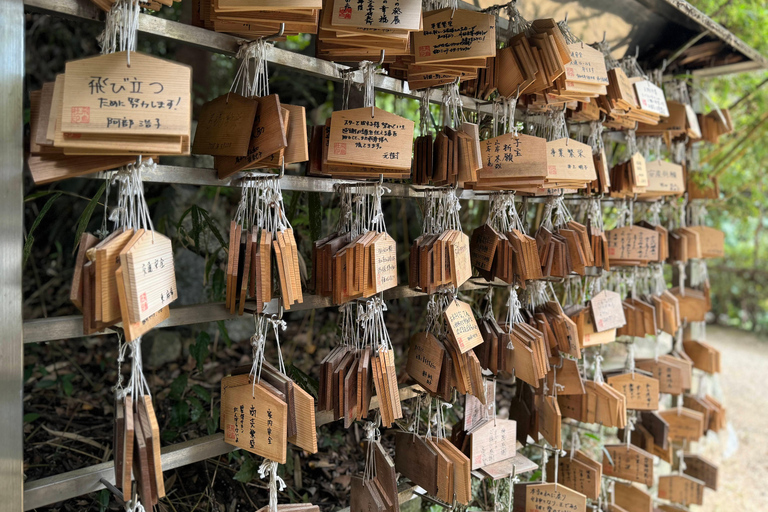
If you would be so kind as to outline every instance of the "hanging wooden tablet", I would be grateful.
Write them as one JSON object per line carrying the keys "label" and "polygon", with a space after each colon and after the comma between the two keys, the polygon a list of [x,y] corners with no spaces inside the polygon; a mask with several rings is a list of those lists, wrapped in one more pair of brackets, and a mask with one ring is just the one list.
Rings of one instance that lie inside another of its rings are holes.
{"label": "hanging wooden tablet", "polygon": [[453,300],[449,305],[443,314],[451,337],[456,343],[461,353],[463,354],[483,342],[482,336],[479,330],[470,305],[464,302],[457,300]]}
{"label": "hanging wooden tablet", "polygon": [[627,409],[638,410],[657,410],[659,405],[659,380],[651,376],[651,372],[644,372],[640,370],[636,370],[632,372],[621,371],[621,373],[605,375],[607,384],[616,389],[626,397],[626,405]]}
{"label": "hanging wooden tablet", "polygon": [[399,473],[424,489],[433,496],[437,495],[437,470],[437,454],[425,441],[421,436],[401,431],[396,431],[395,468]]}
{"label": "hanging wooden tablet", "polygon": [[196,154],[208,154],[218,156],[245,156],[248,151],[250,135],[259,104],[257,100],[252,98],[246,98],[234,92],[230,92],[204,104],[201,109],[191,151]]}
{"label": "hanging wooden tablet", "polygon": [[286,457],[287,427],[287,405],[258,383],[254,386],[252,381],[248,375],[238,375],[223,378],[221,384],[221,427],[224,431],[225,442],[255,454],[280,463],[285,463]]}
{"label": "hanging wooden tablet", "polygon": [[697,454],[686,453],[683,458],[685,465],[684,473],[689,476],[703,482],[705,486],[713,490],[717,491],[718,473],[718,466]]}
{"label": "hanging wooden tablet", "polygon": [[[562,484],[548,483],[529,483],[522,488],[516,483],[514,492],[515,510],[522,512],[537,512],[543,510],[568,510],[586,512],[586,496],[571,489]],[[520,507],[520,503],[524,503],[524,507]]]}
{"label": "hanging wooden tablet", "polygon": [[657,231],[637,226],[628,226],[606,232],[608,243],[608,253],[612,265],[644,265],[651,261],[658,261],[659,255],[659,235]]}
{"label": "hanging wooden tablet", "polygon": [[659,159],[647,161],[646,167],[647,173],[647,185],[644,193],[639,196],[643,197],[680,196],[686,191],[684,171],[682,166]]}
{"label": "hanging wooden tablet", "polygon": [[641,109],[661,117],[669,117],[669,112],[663,90],[648,80],[641,79],[633,83],[637,98],[638,103]]}
{"label": "hanging wooden tablet", "polygon": [[437,392],[438,384],[444,356],[445,349],[435,336],[426,332],[421,332],[412,336],[408,356],[408,360],[406,368],[407,373],[427,390],[433,393]]}
{"label": "hanging wooden tablet", "polygon": [[562,449],[561,430],[561,414],[558,406],[557,399],[553,396],[537,395],[536,406],[538,417],[539,432],[549,445],[557,449]]}
{"label": "hanging wooden tablet", "polygon": [[87,261],[86,256],[87,251],[96,245],[99,239],[89,233],[83,233],[79,241],[77,255],[76,255],[73,275],[70,293],[70,300],[76,307],[82,311],[83,307],[83,267]]}
{"label": "hanging wooden tablet", "polygon": [[[589,499],[596,500],[600,494],[602,467],[600,463],[588,457],[584,452],[576,451],[573,458],[569,456],[561,456],[557,458],[558,466],[557,474],[559,484],[585,495]],[[547,468],[547,481],[554,482],[555,472],[555,458],[551,457],[548,461]]]}
{"label": "hanging wooden tablet", "polygon": [[146,395],[138,399],[138,418],[141,424],[142,430],[147,446],[147,453],[149,465],[149,475],[153,489],[153,494],[156,494],[157,498],[162,498],[166,495],[162,470],[160,447],[160,432],[150,397]]}
{"label": "hanging wooden tablet", "polygon": [[375,107],[373,113],[369,107],[333,112],[329,137],[328,161],[340,164],[406,171],[410,172],[414,122]]}
{"label": "hanging wooden tablet", "polygon": [[496,52],[495,18],[491,15],[483,13],[461,9],[454,10],[447,8],[424,13],[424,30],[413,34],[413,44],[416,63],[424,63],[465,60],[470,61],[495,56]]}
{"label": "hanging wooden tablet", "polygon": [[688,475],[673,474],[659,477],[658,492],[659,498],[668,500],[674,503],[679,503],[686,506],[703,504],[703,497],[704,483],[700,480],[694,478]]}
{"label": "hanging wooden tablet", "polygon": [[603,461],[603,473],[606,475],[641,483],[649,486],[653,485],[653,456],[649,453],[635,446],[622,444],[623,445],[607,445],[604,447],[607,453],[611,457],[604,456]]}
{"label": "hanging wooden tablet", "polygon": [[157,493],[153,476],[150,472],[152,467],[149,457],[147,441],[137,412],[134,410],[134,423],[135,435],[133,465],[133,472],[137,485],[137,492],[142,502],[150,506],[157,504]]}
{"label": "hanging wooden tablet", "polygon": [[659,415],[666,421],[669,426],[669,432],[668,436],[670,441],[683,443],[683,441],[694,442],[699,440],[704,434],[705,425],[703,413],[683,407],[659,411]]}
{"label": "hanging wooden tablet", "polygon": [[92,249],[95,254],[95,301],[96,305],[95,318],[98,322],[108,325],[112,325],[120,320],[120,306],[114,274],[120,265],[119,256],[120,252],[133,236],[133,229],[115,233],[98,244]]}
{"label": "hanging wooden tablet", "polygon": [[473,470],[513,457],[516,453],[516,422],[511,420],[496,418],[473,432],[471,438],[470,459]]}
{"label": "hanging wooden tablet", "polygon": [[118,268],[115,272],[115,277],[120,305],[123,332],[127,342],[135,340],[170,317],[170,310],[169,306],[165,306],[142,321],[135,322],[129,321],[130,313],[128,309],[128,301],[123,272],[123,268]]}
{"label": "hanging wooden tablet", "polygon": [[648,493],[644,491],[634,484],[629,484],[618,481],[614,483],[613,492],[613,498],[616,504],[621,507],[627,512],[653,512],[653,497]]}
{"label": "hanging wooden tablet", "polygon": [[128,141],[144,142],[163,137],[178,141],[175,151],[169,148],[158,153],[173,154],[184,154],[189,152],[189,140],[191,124],[191,67],[132,51],[129,68],[125,51],[67,62],[64,87],[61,103],[62,112],[61,127],[63,133],[81,135],[83,139],[88,139],[93,147],[119,154],[124,151]]}
{"label": "hanging wooden tablet", "polygon": [[131,323],[146,321],[150,317],[176,300],[178,294],[176,286],[172,244],[170,239],[159,233],[151,231],[138,230],[139,238],[132,240],[132,245],[120,252],[121,268],[126,289],[126,294],[129,301],[128,307]]}
{"label": "hanging wooden tablet", "polygon": [[246,154],[238,156],[220,156],[215,159],[215,166],[218,172],[219,179],[225,178],[239,171],[252,168],[279,167],[280,161],[261,163],[264,159],[287,148],[286,126],[284,122],[279,96],[273,93],[272,95],[254,98],[258,105],[257,112],[254,118]]}
{"label": "hanging wooden tablet", "polygon": [[570,139],[559,139],[547,143],[547,167],[548,181],[572,185],[577,188],[583,188],[586,183],[596,179],[596,174],[590,146]]}

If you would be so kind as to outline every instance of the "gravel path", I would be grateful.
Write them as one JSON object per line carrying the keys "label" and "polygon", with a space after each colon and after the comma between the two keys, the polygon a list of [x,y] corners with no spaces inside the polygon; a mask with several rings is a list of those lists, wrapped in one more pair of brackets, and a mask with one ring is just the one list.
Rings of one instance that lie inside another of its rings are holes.
{"label": "gravel path", "polygon": [[718,436],[710,435],[701,447],[703,455],[719,465],[719,483],[717,492],[705,491],[704,506],[697,509],[708,512],[759,511],[768,509],[768,456],[768,422],[765,417],[768,410],[768,341],[759,339],[747,332],[709,326],[706,341],[720,350],[722,355],[722,374],[719,378],[719,388],[727,413],[728,429]]}

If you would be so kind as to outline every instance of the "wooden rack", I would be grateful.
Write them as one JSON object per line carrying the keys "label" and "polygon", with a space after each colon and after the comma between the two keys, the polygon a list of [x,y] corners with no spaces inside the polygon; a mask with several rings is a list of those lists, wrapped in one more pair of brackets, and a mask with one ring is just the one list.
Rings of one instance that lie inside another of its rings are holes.
{"label": "wooden rack", "polygon": [[[23,131],[22,99],[24,78],[24,10],[81,21],[103,23],[103,14],[90,0],[0,0],[0,40],[4,49],[0,56],[0,95],[4,103],[0,117],[0,149],[4,162],[0,170],[0,259],[3,277],[0,298],[0,315],[5,336],[0,345],[0,402],[3,406],[0,425],[5,440],[0,445],[0,494],[3,498],[3,510],[29,510],[103,489],[102,478],[114,483],[113,462],[107,462],[77,470],[23,483],[23,404],[23,347],[25,343],[53,342],[82,336],[82,317],[78,315],[22,321],[22,307],[23,179],[22,141]],[[141,13],[139,20],[139,31],[225,55],[235,55],[243,39]],[[169,470],[230,452],[235,448],[223,442],[222,433],[165,447],[162,451],[162,470]],[[269,63],[323,79],[341,81],[345,66],[273,47],[266,52]],[[217,180],[216,170],[161,165],[142,176],[146,182],[186,184],[204,186],[237,186],[237,175],[226,180]],[[170,317],[159,327],[169,327],[234,319],[219,302],[173,308]],[[282,190],[330,193],[338,180],[287,175],[281,181]],[[404,97],[419,98],[406,82],[378,74],[375,78],[375,89]],[[422,197],[425,187],[402,184],[387,184],[390,196],[411,198]],[[291,311],[330,307],[330,299],[306,294],[304,303],[294,307]],[[464,109],[492,114],[490,103],[463,96]],[[384,294],[386,299],[415,297],[425,295],[400,285]],[[401,399],[406,400],[417,395],[420,389],[417,385],[400,389]],[[460,199],[487,199],[488,195],[465,190],[460,193]],[[333,421],[329,414],[317,413],[317,426]],[[439,104],[442,92],[434,90],[429,100]],[[507,21],[501,19],[496,32],[502,34],[507,30]],[[276,312],[277,301],[268,304],[267,312]],[[363,82],[360,71],[353,73],[353,81]],[[463,289],[482,288],[481,284],[467,284]],[[104,172],[84,178],[104,178]],[[460,2],[462,8],[475,9],[470,4]],[[378,407],[378,399],[373,397],[372,408]]]}

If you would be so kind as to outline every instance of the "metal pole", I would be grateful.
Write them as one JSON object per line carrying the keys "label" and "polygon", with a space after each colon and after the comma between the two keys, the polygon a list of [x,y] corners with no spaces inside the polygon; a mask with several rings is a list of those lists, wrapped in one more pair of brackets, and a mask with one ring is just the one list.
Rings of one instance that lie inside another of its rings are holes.
{"label": "metal pole", "polygon": [[0,430],[2,437],[0,444],[0,493],[2,510],[23,511],[23,388],[22,297],[23,187],[22,177],[23,167],[23,119],[22,100],[24,69],[24,17],[22,0],[0,0],[0,97],[2,101],[0,105],[0,325],[3,331],[0,344]]}

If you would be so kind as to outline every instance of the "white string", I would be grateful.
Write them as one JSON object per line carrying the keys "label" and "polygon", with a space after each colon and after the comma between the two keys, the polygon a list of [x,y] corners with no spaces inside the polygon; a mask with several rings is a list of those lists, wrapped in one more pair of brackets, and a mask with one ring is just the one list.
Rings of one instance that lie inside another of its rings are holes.
{"label": "white string", "polygon": [[130,68],[130,53],[136,50],[136,46],[138,23],[140,8],[138,0],[117,0],[106,14],[105,25],[104,31],[97,38],[97,42],[101,45],[102,54],[108,54],[125,51],[127,58],[127,64]]}
{"label": "white string", "polygon": [[278,490],[281,492],[285,489],[286,485],[283,479],[278,474],[278,463],[267,459],[265,459],[259,467],[258,472],[261,479],[269,478],[269,512],[277,512]]}

